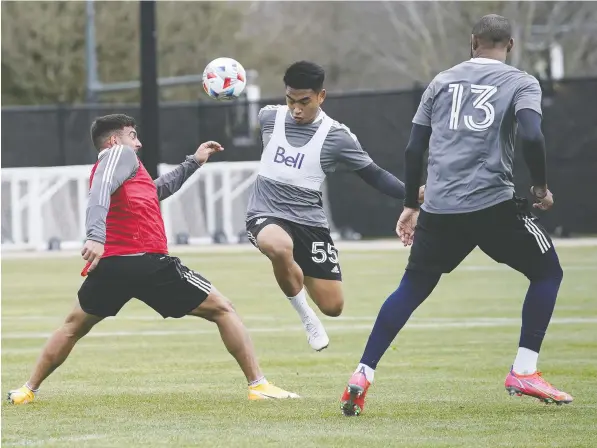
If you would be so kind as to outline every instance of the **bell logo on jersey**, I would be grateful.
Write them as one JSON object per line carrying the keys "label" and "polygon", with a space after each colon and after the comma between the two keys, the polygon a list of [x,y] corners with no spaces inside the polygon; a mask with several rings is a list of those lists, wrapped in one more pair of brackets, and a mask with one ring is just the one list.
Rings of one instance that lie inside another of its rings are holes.
{"label": "bell logo on jersey", "polygon": [[305,156],[305,154],[299,153],[294,157],[292,156],[285,156],[285,149],[282,147],[278,147],[276,151],[274,159],[274,163],[278,163],[282,164],[282,163],[289,167],[295,168],[300,170]]}

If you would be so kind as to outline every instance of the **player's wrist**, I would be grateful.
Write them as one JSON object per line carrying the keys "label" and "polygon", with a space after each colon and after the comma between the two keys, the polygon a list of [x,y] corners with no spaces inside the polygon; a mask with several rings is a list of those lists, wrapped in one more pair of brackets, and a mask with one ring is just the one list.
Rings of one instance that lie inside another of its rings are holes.
{"label": "player's wrist", "polygon": [[91,237],[87,237],[86,241],[98,243],[104,245],[105,245],[105,240],[98,236],[89,236]]}
{"label": "player's wrist", "polygon": [[200,167],[204,164],[200,162],[196,155],[188,155],[186,158],[187,161],[191,161],[195,163],[198,167]]}
{"label": "player's wrist", "polygon": [[546,197],[547,195],[548,189],[546,185],[542,185],[544,186],[533,186],[532,189],[532,194],[538,199],[542,199]]}
{"label": "player's wrist", "polygon": [[413,198],[409,199],[405,198],[405,199],[403,203],[404,208],[408,208],[412,209],[417,210],[420,208],[420,204],[418,200],[418,198],[412,199]]}

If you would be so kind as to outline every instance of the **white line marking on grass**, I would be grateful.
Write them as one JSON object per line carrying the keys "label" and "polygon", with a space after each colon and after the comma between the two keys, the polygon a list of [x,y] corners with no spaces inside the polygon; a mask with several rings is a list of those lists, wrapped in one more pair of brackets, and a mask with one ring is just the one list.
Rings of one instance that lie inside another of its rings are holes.
{"label": "white line marking on grass", "polygon": [[[473,265],[467,266],[465,265],[457,267],[453,272],[456,273],[459,271],[507,271],[516,272],[511,268],[505,265],[501,264],[494,264],[492,265]],[[597,271],[597,265],[586,264],[584,265],[572,265],[566,266],[565,263],[562,267],[564,271]]]}
{"label": "white line marking on grass", "polygon": [[[499,327],[520,326],[520,319],[510,318],[488,318],[484,319],[474,319],[447,321],[415,322],[407,322],[406,329],[413,329],[471,328],[480,327]],[[127,337],[190,335],[215,334],[215,329],[199,329],[195,330],[150,330],[128,331],[92,331],[84,338],[113,337]],[[263,327],[249,328],[249,333],[284,333],[294,331],[304,331],[302,327],[298,325],[279,327]],[[2,339],[36,339],[49,337],[51,333],[33,332],[8,332],[2,334]],[[584,318],[556,318],[551,321],[551,325],[584,324],[592,324],[597,323],[597,318]],[[360,324],[355,325],[330,325],[326,328],[333,332],[349,332],[361,330],[371,330],[372,324]]]}
{"label": "white line marking on grass", "polygon": [[[250,244],[234,244],[220,245],[216,244],[208,245],[189,245],[171,246],[170,249],[175,254],[227,254],[241,253],[245,252],[259,254],[257,250]],[[360,241],[337,241],[336,246],[339,250],[349,252],[372,251],[407,251],[411,248],[405,248],[397,238],[389,239],[366,240]],[[15,259],[32,258],[34,259],[49,258],[80,257],[80,250],[74,250],[33,252],[35,251],[16,251],[2,250],[1,259]],[[589,238],[567,238],[561,239],[555,238],[552,240],[556,248],[563,247],[592,247],[597,246],[597,238]]]}
{"label": "white line marking on grass", "polygon": [[[509,323],[516,322],[520,322],[520,318],[498,317],[485,317],[471,316],[469,317],[411,317],[408,323],[424,323],[429,324],[450,322],[451,323],[470,322],[505,322]],[[65,315],[56,315],[52,316],[44,315],[25,315],[21,316],[6,316],[2,317],[2,321],[60,321],[64,319]],[[106,318],[103,322],[130,321],[165,321],[160,315],[129,316],[119,316]],[[332,317],[321,315],[321,319],[329,322],[354,321],[370,322],[376,319],[377,315],[347,316]],[[294,319],[283,318],[273,315],[241,315],[243,321],[279,322],[282,320],[288,321],[283,323],[293,324]],[[592,317],[579,317],[577,318],[554,318],[551,322],[558,321],[561,323],[566,319],[581,319],[584,323],[586,319],[592,320]],[[558,307],[559,310],[571,310],[575,311],[584,310],[580,305],[579,307]],[[189,316],[184,320],[196,320]]]}
{"label": "white line marking on grass", "polygon": [[29,440],[25,439],[18,442],[6,442],[1,445],[6,447],[11,446],[42,446],[48,444],[54,443],[75,442],[80,442],[84,441],[101,439],[105,437],[105,436],[97,434],[88,434],[90,435],[76,436],[52,437],[47,439],[39,440]]}

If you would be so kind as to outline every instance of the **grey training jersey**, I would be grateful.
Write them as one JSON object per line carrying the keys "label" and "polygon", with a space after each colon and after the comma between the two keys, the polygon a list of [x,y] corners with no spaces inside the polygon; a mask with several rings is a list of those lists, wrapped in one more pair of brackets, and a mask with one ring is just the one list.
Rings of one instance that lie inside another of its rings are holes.
{"label": "grey training jersey", "polygon": [[351,170],[358,170],[370,165],[372,161],[368,154],[362,149],[355,135],[345,126],[332,119],[321,110],[315,121],[310,124],[296,124],[290,114],[287,106],[265,106],[259,113],[259,121],[264,149],[262,153],[259,174],[250,193],[246,220],[262,216],[277,217],[301,224],[319,227],[329,227],[323,207],[321,188],[327,174],[335,171],[338,164],[342,164]]}
{"label": "grey training jersey", "polygon": [[515,113],[522,109],[531,109],[541,114],[541,91],[538,81],[532,76],[513,67],[492,59],[475,58],[455,66],[437,75],[424,93],[412,123],[431,126],[432,132],[429,147],[428,175],[423,208],[427,212],[440,214],[465,213],[483,209],[512,198],[514,192],[513,175],[513,163],[516,126]]}

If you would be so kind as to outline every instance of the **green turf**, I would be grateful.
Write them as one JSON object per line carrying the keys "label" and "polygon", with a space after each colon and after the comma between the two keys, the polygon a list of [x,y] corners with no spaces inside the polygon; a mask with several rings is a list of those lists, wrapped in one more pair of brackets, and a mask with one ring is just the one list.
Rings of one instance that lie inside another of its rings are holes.
{"label": "green turf", "polygon": [[[597,442],[597,300],[597,248],[562,248],[559,253],[566,273],[556,311],[543,348],[540,365],[549,380],[577,398],[571,406],[547,406],[527,397],[512,398],[504,391],[503,381],[517,348],[520,310],[527,282],[524,277],[499,266],[475,251],[457,271],[444,278],[429,300],[422,305],[381,362],[364,413],[356,419],[341,416],[338,399],[349,376],[357,364],[379,306],[400,280],[407,252],[342,252],[341,257],[345,282],[346,307],[342,319],[325,319],[332,344],[321,353],[312,352],[293,311],[276,287],[268,262],[258,254],[183,255],[183,261],[212,280],[235,304],[252,334],[262,365],[270,381],[302,395],[302,400],[278,402],[247,402],[243,376],[223,347],[214,325],[192,318],[163,321],[137,301],[127,305],[119,317],[104,321],[76,347],[70,358],[44,385],[37,401],[27,406],[2,405],[2,446],[111,447],[261,447],[270,446],[293,447],[353,446],[376,447],[595,447]],[[55,329],[71,306],[81,279],[78,274],[82,264],[77,258],[52,260],[10,260],[2,262],[2,392],[23,384],[43,343],[43,335]],[[170,335],[151,334],[157,331],[172,331]]]}

